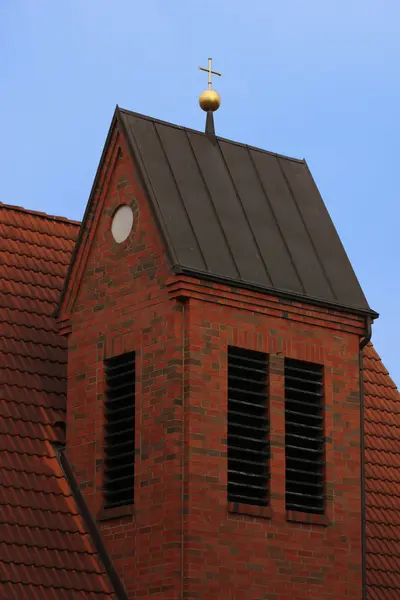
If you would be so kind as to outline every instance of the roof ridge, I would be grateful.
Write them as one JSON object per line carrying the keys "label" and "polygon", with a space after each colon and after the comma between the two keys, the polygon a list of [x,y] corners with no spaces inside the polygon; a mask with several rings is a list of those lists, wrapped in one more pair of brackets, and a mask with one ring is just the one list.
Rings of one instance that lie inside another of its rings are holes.
{"label": "roof ridge", "polygon": [[[203,136],[209,135],[202,131],[173,123],[146,115],[118,107],[120,112],[159,124],[164,125],[184,131],[194,133]],[[254,150],[280,158],[306,164],[305,158],[301,159],[282,154],[276,153],[260,147],[250,145],[227,138],[216,136],[217,141],[225,142],[249,149]]]}
{"label": "roof ridge", "polygon": [[7,204],[0,201],[0,208],[8,210],[12,210],[17,212],[21,212],[25,214],[30,214],[34,216],[51,220],[61,221],[67,224],[80,226],[81,222],[64,217],[56,215],[50,215],[44,212],[38,211],[31,209],[27,209],[24,207],[16,205]]}

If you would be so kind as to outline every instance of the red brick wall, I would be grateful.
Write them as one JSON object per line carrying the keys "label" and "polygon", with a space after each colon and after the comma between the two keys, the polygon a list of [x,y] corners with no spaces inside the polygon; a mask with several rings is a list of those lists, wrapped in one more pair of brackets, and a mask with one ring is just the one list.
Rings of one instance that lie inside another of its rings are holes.
{"label": "red brick wall", "polygon": [[[92,513],[97,516],[107,548],[131,598],[270,600],[361,598],[359,400],[358,343],[363,328],[360,319],[268,298],[262,295],[171,276],[164,250],[139,179],[117,130],[111,140],[89,219],[89,235],[84,235],[64,316],[70,314],[67,437],[67,452]],[[264,516],[249,515],[249,507],[228,507],[226,494],[227,368],[226,352],[228,343],[270,353],[271,473],[271,504]],[[284,453],[283,356],[319,362],[325,366],[327,458],[327,523],[306,523],[303,515],[286,515],[284,505]],[[137,368],[135,509],[105,513],[102,509],[104,388],[103,358],[125,351],[136,350]],[[132,203],[136,216],[134,231],[125,243],[116,246],[110,235],[111,217],[120,203]]]}
{"label": "red brick wall", "polygon": [[[114,135],[90,219],[93,240],[83,238],[82,257],[78,258],[75,279],[81,277],[75,300],[71,309],[68,366],[67,452],[92,514],[98,518],[107,549],[131,597],[177,598],[180,587],[181,545],[181,452],[182,306],[168,300],[165,284],[168,273],[167,261],[140,184],[132,174],[132,166],[125,146],[119,135]],[[131,350],[136,350],[136,447],[135,504],[133,509],[102,511],[103,501],[102,487],[103,481],[104,358]],[[120,245],[114,243],[110,233],[111,222],[114,211],[122,203],[133,203],[136,219],[132,235]]]}
{"label": "red brick wall", "polygon": [[[361,598],[360,489],[360,472],[358,334],[295,321],[291,319],[259,314],[239,307],[213,304],[201,298],[191,298],[186,308],[185,420],[187,435],[186,464],[186,484],[188,501],[185,537],[188,599],[280,600]],[[232,345],[270,353],[271,495],[270,508],[260,517],[260,509],[243,505],[229,507],[226,494],[227,474],[227,345]],[[311,524],[307,516],[299,513],[285,514],[284,391],[283,364],[284,356],[311,361],[324,365],[326,414],[325,421],[327,441],[326,447],[327,511],[325,523]]]}

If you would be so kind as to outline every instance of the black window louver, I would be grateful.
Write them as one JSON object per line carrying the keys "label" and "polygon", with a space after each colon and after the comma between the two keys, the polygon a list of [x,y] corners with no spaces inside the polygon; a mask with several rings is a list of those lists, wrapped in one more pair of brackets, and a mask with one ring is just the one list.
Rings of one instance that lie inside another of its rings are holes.
{"label": "black window louver", "polygon": [[260,352],[247,350],[235,347],[228,347],[228,501],[260,506],[266,506],[268,502],[269,476],[269,426],[267,405],[268,369],[267,354]]}
{"label": "black window louver", "polygon": [[105,360],[106,389],[105,412],[105,454],[104,483],[105,508],[110,508],[132,504],[134,500],[135,434],[135,352],[130,352]]}
{"label": "black window louver", "polygon": [[324,432],[323,379],[323,370],[321,366],[312,363],[290,359],[285,359],[285,436],[286,458],[286,509],[315,514],[323,514],[325,506],[325,455]]}

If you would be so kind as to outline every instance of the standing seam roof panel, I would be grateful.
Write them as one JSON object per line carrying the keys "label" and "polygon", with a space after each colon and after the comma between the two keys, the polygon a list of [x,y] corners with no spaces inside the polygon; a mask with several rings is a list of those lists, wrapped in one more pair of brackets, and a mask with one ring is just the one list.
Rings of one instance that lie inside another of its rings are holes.
{"label": "standing seam roof panel", "polygon": [[264,188],[269,198],[277,220],[285,239],[306,294],[315,297],[323,297],[332,301],[334,300],[329,284],[322,269],[314,248],[303,223],[291,192],[281,170],[277,157],[264,153],[252,150],[251,154]]}
{"label": "standing seam roof panel", "polygon": [[[333,223],[311,175],[306,165],[288,161],[281,161],[282,167],[292,189],[300,212],[314,244],[315,249],[323,264],[325,272],[336,298],[344,300],[349,304],[354,304],[366,302],[360,286],[354,286],[352,280],[355,275]],[[324,222],[324,227],[319,226]]]}
{"label": "standing seam roof panel", "polygon": [[200,134],[190,133],[191,142],[198,162],[226,237],[239,272],[239,279],[263,285],[271,285],[270,281],[250,228],[245,217],[242,206],[232,182],[220,149],[218,145],[210,143],[209,138]]}
{"label": "standing seam roof panel", "polygon": [[[268,199],[263,189],[254,166],[248,149],[242,146],[221,141],[220,146],[246,215],[259,249],[273,286],[280,289],[295,290],[300,293],[303,291],[297,274],[295,270],[289,253],[286,247],[284,239],[278,227]],[[269,285],[266,280],[265,285]]]}
{"label": "standing seam roof panel", "polygon": [[205,261],[207,270],[223,275],[228,273],[231,277],[235,277],[237,273],[222,230],[217,218],[216,213],[205,185],[193,152],[186,132],[176,128],[168,127],[160,124],[156,126],[168,157],[169,163],[187,213],[191,222]]}

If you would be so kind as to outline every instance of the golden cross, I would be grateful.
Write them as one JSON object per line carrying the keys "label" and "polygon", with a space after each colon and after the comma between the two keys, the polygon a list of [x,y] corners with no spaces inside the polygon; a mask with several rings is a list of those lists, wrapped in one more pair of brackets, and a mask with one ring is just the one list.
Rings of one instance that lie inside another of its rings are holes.
{"label": "golden cross", "polygon": [[212,70],[212,58],[208,58],[208,68],[199,67],[199,69],[208,73],[208,89],[212,89],[212,74],[219,76],[223,74]]}

